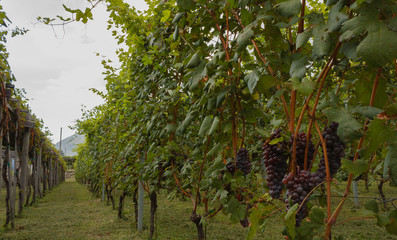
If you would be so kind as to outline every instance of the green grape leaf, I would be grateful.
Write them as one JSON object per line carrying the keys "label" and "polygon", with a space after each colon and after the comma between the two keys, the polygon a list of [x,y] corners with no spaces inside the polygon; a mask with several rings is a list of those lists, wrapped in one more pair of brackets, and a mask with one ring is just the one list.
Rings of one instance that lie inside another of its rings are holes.
{"label": "green grape leaf", "polygon": [[313,223],[320,225],[324,225],[325,214],[324,213],[322,209],[316,206],[315,206],[310,210],[309,217]]}
{"label": "green grape leaf", "polygon": [[308,29],[303,32],[298,34],[297,36],[296,43],[296,49],[298,49],[306,44],[309,39],[312,35],[313,31],[313,29]]}
{"label": "green grape leaf", "polygon": [[341,108],[331,108],[323,110],[323,113],[328,117],[329,121],[334,121],[338,123],[339,123],[338,131],[338,135],[343,139],[347,139],[353,136],[357,130],[361,129],[362,125],[354,118],[352,114]]}
{"label": "green grape leaf", "polygon": [[353,112],[358,113],[368,118],[372,119],[376,116],[382,112],[384,112],[380,109],[375,107],[369,106],[358,106],[353,109]]}
{"label": "green grape leaf", "polygon": [[290,17],[294,15],[299,13],[301,10],[301,1],[299,0],[288,0],[278,4],[275,6],[277,10],[282,16],[286,17]]}
{"label": "green grape leaf", "polygon": [[162,22],[166,22],[169,18],[171,14],[171,11],[169,10],[165,10],[162,12],[163,16],[160,20]]}
{"label": "green grape leaf", "polygon": [[329,32],[333,32],[339,30],[344,22],[349,19],[348,15],[340,11],[345,5],[345,0],[339,0],[339,2],[330,10],[327,23],[328,31]]}
{"label": "green grape leaf", "polygon": [[201,60],[198,52],[196,52],[191,58],[187,64],[186,67],[188,68],[192,68],[196,67],[200,64]]}
{"label": "green grape leaf", "polygon": [[314,56],[319,58],[325,55],[327,55],[330,50],[331,44],[331,39],[326,25],[324,24],[320,24],[316,26],[315,26],[313,30],[313,54]]}
{"label": "green grape leaf", "polygon": [[383,177],[385,180],[389,180],[391,178],[393,183],[396,184],[397,184],[397,144],[393,144],[388,146],[388,152],[385,158],[384,163]]}
{"label": "green grape leaf", "polygon": [[354,163],[350,160],[346,159],[343,159],[341,160],[343,168],[347,170],[355,176],[358,176],[365,172],[368,168],[366,161],[365,161],[361,159],[357,159]]}
{"label": "green grape leaf", "polygon": [[300,79],[304,77],[306,72],[306,66],[308,59],[308,57],[307,56],[302,54],[303,53],[297,53],[292,56],[293,60],[291,64],[290,70],[289,73],[292,78],[296,77],[296,78]]}
{"label": "green grape leaf", "polygon": [[220,120],[218,116],[216,116],[213,120],[211,127],[208,133],[208,135],[212,135],[216,130],[218,126]]}
{"label": "green grape leaf", "polygon": [[373,66],[382,66],[393,61],[397,56],[397,33],[389,30],[385,24],[377,22],[374,22],[369,25],[368,30],[368,34],[366,38],[358,45],[357,50],[357,56],[360,57],[369,64]]}
{"label": "green grape leaf", "polygon": [[389,234],[396,235],[397,235],[397,220],[396,218],[392,218],[390,221],[390,223],[385,226],[386,230]]}
{"label": "green grape leaf", "polygon": [[295,91],[296,90],[303,95],[306,96],[310,95],[315,88],[316,87],[316,83],[309,80],[310,79],[304,78],[300,81],[298,78],[294,77],[288,80],[292,85],[292,87]]}
{"label": "green grape leaf", "polygon": [[342,31],[342,33],[339,39],[342,42],[350,39],[354,37],[357,37],[364,33],[365,29],[366,31],[366,26],[372,22],[372,18],[370,18],[366,16],[358,16],[346,21],[342,24],[341,33]]}
{"label": "green grape leaf", "polygon": [[212,121],[212,117],[208,116],[206,116],[201,125],[199,132],[199,136],[204,137],[207,133],[211,127]]}
{"label": "green grape leaf", "polygon": [[180,12],[176,14],[172,22],[174,24],[178,23],[185,14],[184,12]]}
{"label": "green grape leaf", "polygon": [[236,41],[237,45],[237,51],[239,52],[243,51],[250,42],[251,39],[254,35],[254,31],[252,30],[252,26],[254,25],[250,25],[246,27],[239,33],[239,34]]}
{"label": "green grape leaf", "polygon": [[179,132],[183,134],[186,130],[189,125],[190,127],[190,125],[195,118],[196,116],[197,111],[196,113],[196,111],[192,111],[188,113],[184,120],[178,128],[178,132]]}
{"label": "green grape leaf", "polygon": [[250,215],[250,225],[247,237],[246,236],[246,240],[250,240],[255,239],[255,237],[257,233],[259,225],[259,221],[265,206],[261,204],[258,204],[252,211],[252,212]]}
{"label": "green grape leaf", "polygon": [[367,202],[364,207],[365,207],[365,209],[369,210],[376,214],[378,214],[379,208],[378,209],[378,204],[375,200],[371,200]]}
{"label": "green grape leaf", "polygon": [[299,206],[300,205],[296,204],[290,208],[284,218],[285,222],[286,231],[291,240],[294,240],[296,235],[296,230],[295,226],[296,222],[296,213]]}
{"label": "green grape leaf", "polygon": [[256,69],[251,72],[252,73],[247,74],[244,78],[244,80],[246,83],[248,87],[250,93],[253,94],[258,81],[259,81],[261,77],[259,72]]}

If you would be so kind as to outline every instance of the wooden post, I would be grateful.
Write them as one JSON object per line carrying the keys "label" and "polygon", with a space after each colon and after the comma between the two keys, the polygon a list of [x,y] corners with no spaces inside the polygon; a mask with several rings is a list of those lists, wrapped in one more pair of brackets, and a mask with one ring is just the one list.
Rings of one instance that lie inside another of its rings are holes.
{"label": "wooden post", "polygon": [[40,141],[39,146],[39,150],[36,162],[36,181],[35,185],[37,186],[36,189],[36,194],[41,197],[42,197],[40,185],[41,169],[41,164],[42,146],[42,141]]}
{"label": "wooden post", "polygon": [[53,170],[54,174],[54,186],[58,185],[57,184],[57,171],[58,163],[57,159],[55,159],[54,168],[54,172]]}
{"label": "wooden post", "polygon": [[52,171],[53,173],[52,160],[52,156],[50,156],[50,158],[48,160],[48,164],[49,176],[48,185],[48,189],[51,190],[53,186],[52,183],[52,178],[53,180],[52,175],[53,175]]}
{"label": "wooden post", "polygon": [[11,208],[10,204],[11,188],[11,177],[10,154],[10,146],[9,133],[9,129],[7,129],[6,132],[6,146],[4,162],[4,167],[2,170],[3,179],[6,185],[6,220],[5,225],[8,225],[11,219]]}
{"label": "wooden post", "polygon": [[28,156],[29,150],[30,132],[30,128],[25,127],[24,130],[22,138],[22,149],[20,159],[20,181],[21,187],[20,191],[21,191],[19,202],[19,209],[18,214],[21,214],[25,200],[26,196],[26,190],[27,192],[29,174],[28,171]]}
{"label": "wooden post", "polygon": [[33,193],[32,200],[31,204],[32,204],[36,201],[37,185],[37,155],[37,151],[34,149],[33,157],[31,161],[32,161],[32,176],[33,183],[32,181],[33,187]]}
{"label": "wooden post", "polygon": [[15,132],[14,155],[11,161],[10,175],[11,191],[10,208],[11,206],[11,227],[14,228],[15,222],[15,215],[16,189],[17,182],[16,179],[16,165],[18,161],[18,119],[15,123]]}
{"label": "wooden post", "polygon": [[43,184],[42,182],[43,186],[43,192],[42,190],[43,195],[44,195],[47,189],[47,169],[46,167],[48,160],[47,158],[47,162],[45,161],[42,162],[42,168]]}

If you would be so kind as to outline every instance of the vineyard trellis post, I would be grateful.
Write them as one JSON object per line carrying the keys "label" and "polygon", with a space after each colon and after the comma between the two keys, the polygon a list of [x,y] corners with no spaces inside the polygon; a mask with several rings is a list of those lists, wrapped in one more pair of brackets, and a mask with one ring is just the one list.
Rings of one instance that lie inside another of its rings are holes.
{"label": "vineyard trellis post", "polygon": [[[28,185],[28,156],[29,152],[30,136],[30,128],[26,127],[25,126],[22,138],[22,149],[20,159],[20,176],[21,190],[20,188],[21,193],[19,201],[19,213],[20,215],[23,209],[23,205],[26,197],[26,193]],[[28,112],[26,119],[29,119],[30,116]]]}
{"label": "vineyard trellis post", "polygon": [[36,196],[37,195],[41,197],[42,197],[41,193],[40,184],[41,171],[40,170],[41,163],[42,151],[42,144],[41,139],[39,143],[39,148],[37,156],[36,165],[36,176],[35,183],[36,189],[35,187],[36,192]]}
{"label": "vineyard trellis post", "polygon": [[50,158],[48,160],[48,166],[49,174],[48,185],[48,189],[51,190],[53,185],[52,182],[53,176],[51,175],[53,175],[52,171],[53,173],[52,164],[52,156],[50,156]]}
{"label": "vineyard trellis post", "polygon": [[44,195],[47,189],[47,182],[48,180],[47,169],[46,165],[47,166],[49,160],[48,159],[48,158],[43,161],[42,162],[42,169],[43,181],[42,179],[43,183],[42,182],[43,186],[43,192],[42,190],[43,195]]}

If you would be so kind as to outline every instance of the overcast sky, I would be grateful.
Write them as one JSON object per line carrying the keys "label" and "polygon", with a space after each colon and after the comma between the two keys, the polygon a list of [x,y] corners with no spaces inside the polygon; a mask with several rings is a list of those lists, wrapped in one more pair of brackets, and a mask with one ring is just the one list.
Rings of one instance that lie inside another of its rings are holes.
{"label": "overcast sky", "polygon": [[[105,5],[100,5],[94,11],[94,20],[85,25],[81,23],[73,23],[66,26],[65,31],[60,27],[53,29],[48,26],[38,23],[36,19],[38,16],[47,17],[54,17],[58,15],[69,17],[62,7],[63,2],[67,7],[84,9],[88,6],[85,0],[4,0],[0,2],[8,16],[13,23],[11,27],[23,27],[30,30],[26,35],[8,38],[7,48],[10,55],[9,62],[17,81],[15,84],[17,88],[22,88],[26,90],[30,108],[38,117],[43,119],[45,125],[53,133],[52,139],[54,143],[59,141],[60,128],[63,127],[63,139],[75,133],[67,127],[73,125],[75,120],[81,117],[82,104],[89,109],[103,102],[101,98],[90,91],[89,88],[95,88],[103,92],[106,84],[102,75],[103,69],[101,63],[102,58],[95,55],[96,52],[113,60],[117,60],[115,52],[118,47],[110,31],[106,31],[108,16]],[[146,6],[144,0],[124,0],[140,10],[144,10]]]}

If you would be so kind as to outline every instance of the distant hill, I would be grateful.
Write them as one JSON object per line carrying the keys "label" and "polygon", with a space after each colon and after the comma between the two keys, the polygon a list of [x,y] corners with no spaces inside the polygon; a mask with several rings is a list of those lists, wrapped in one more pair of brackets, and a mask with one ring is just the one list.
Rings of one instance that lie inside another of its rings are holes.
{"label": "distant hill", "polygon": [[[62,140],[62,145],[61,147],[64,154],[64,156],[74,156],[78,154],[73,150],[77,147],[77,145],[84,142],[85,138],[83,135],[73,134],[75,135],[73,135]],[[59,142],[55,144],[55,145],[58,150],[59,147]]]}

